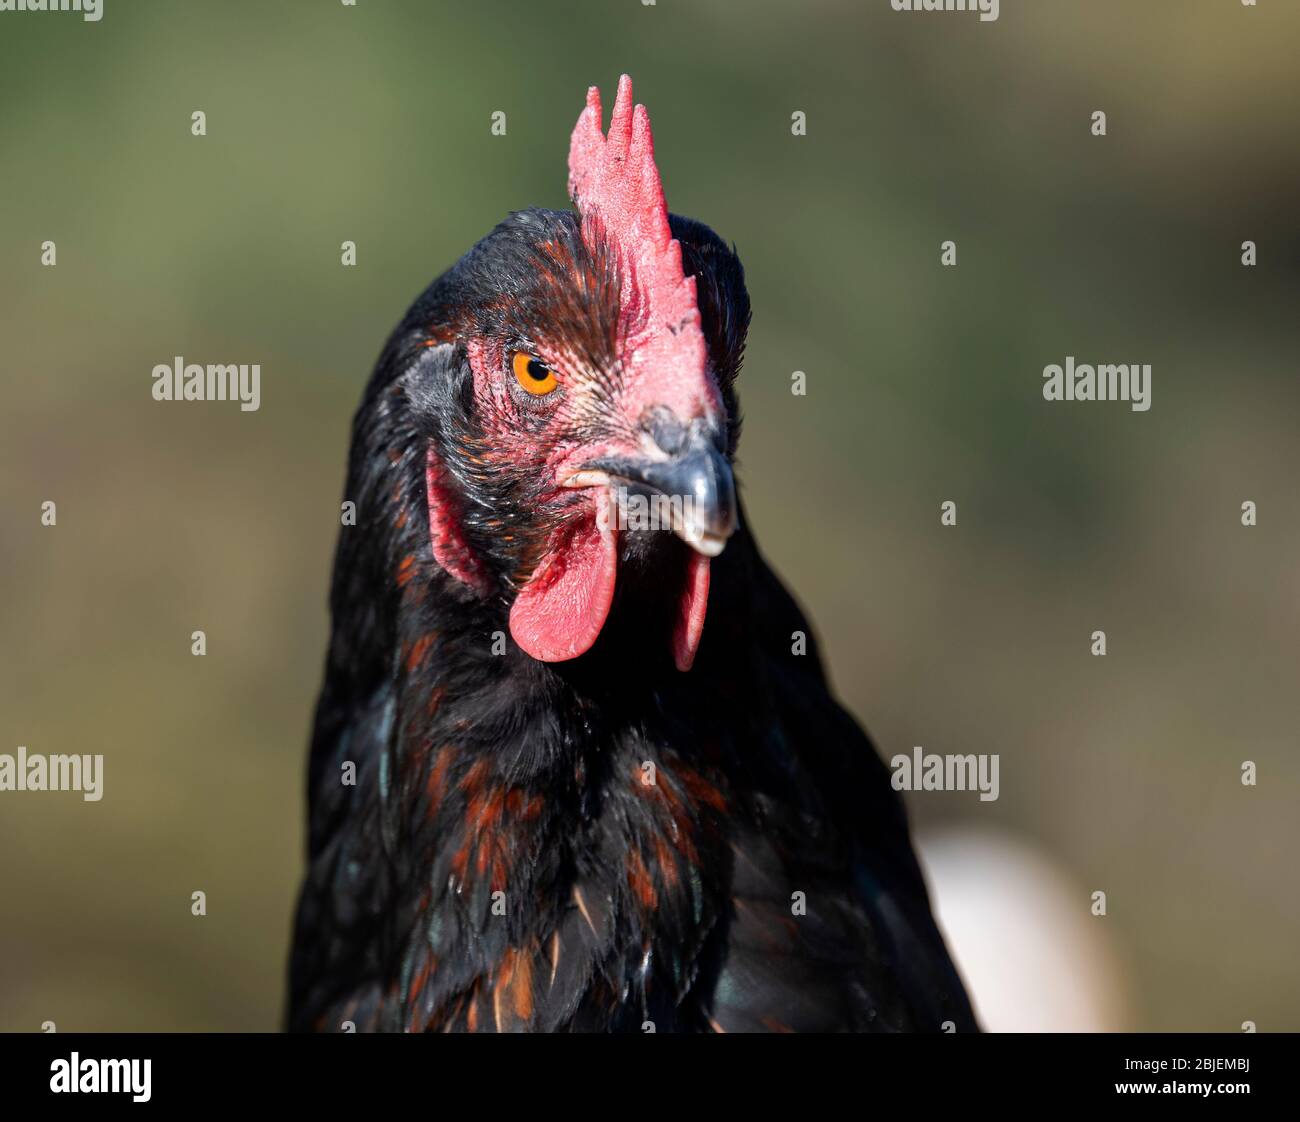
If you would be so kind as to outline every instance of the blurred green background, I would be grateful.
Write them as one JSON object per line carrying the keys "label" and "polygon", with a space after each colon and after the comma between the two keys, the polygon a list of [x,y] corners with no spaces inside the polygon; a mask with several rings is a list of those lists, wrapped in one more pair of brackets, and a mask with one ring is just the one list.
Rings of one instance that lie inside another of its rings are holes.
{"label": "blurred green background", "polygon": [[[1300,5],[1272,0],[1003,0],[1000,19],[891,12],[887,0],[604,0],[590,3],[109,0],[100,24],[69,14],[0,14],[0,639],[0,751],[104,753],[105,798],[0,793],[0,1030],[274,1029],[303,837],[302,772],[326,634],[325,601],[352,410],[386,333],[423,286],[510,210],[564,205],[567,141],[589,83],[611,93],[624,69],[651,111],[670,208],[713,224],[745,260],[755,312],[743,388],[742,480],[758,537],[818,624],[839,690],[885,752],[1000,752],[1002,798],[986,805],[968,793],[912,796],[917,830],[991,828],[1032,848],[1073,878],[1080,916],[1104,935],[1127,997],[1117,1028],[1300,1029],[1297,694],[1300,425],[1296,309]],[[1043,402],[1041,368],[1065,358],[1153,364],[1153,409]],[[192,361],[262,363],[262,408],[153,402],[151,368],[178,355]],[[1104,920],[1086,914],[1094,889],[1110,896]],[[1092,630],[1108,632],[1108,657],[1089,656]],[[1109,136],[1089,135],[1092,110],[1108,112]],[[1239,264],[1242,240],[1259,243],[1258,267]],[[958,527],[940,527],[939,505],[958,502]],[[945,239],[958,243],[958,268],[938,265]],[[208,656],[190,656],[192,630],[207,631]],[[358,243],[358,267],[340,266],[342,241]],[[44,500],[58,502],[58,527],[39,525]],[[807,397],[790,395],[791,371],[808,373]],[[1258,762],[1259,786],[1241,786],[1244,759]],[[1259,526],[1240,526],[1244,500],[1258,503]],[[194,890],[208,893],[208,916],[190,916]],[[208,136],[190,135],[193,110],[207,112]],[[40,266],[44,240],[57,242],[58,266]],[[792,111],[807,112],[807,137],[791,136]],[[507,113],[507,136],[490,135],[493,111]]]}

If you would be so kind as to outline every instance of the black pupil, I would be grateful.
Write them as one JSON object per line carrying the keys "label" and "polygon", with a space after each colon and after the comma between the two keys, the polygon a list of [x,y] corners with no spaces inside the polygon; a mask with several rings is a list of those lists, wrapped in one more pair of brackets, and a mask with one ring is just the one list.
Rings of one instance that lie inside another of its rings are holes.
{"label": "black pupil", "polygon": [[530,358],[526,367],[527,373],[530,377],[537,381],[545,381],[549,375],[549,369],[541,362],[535,358]]}

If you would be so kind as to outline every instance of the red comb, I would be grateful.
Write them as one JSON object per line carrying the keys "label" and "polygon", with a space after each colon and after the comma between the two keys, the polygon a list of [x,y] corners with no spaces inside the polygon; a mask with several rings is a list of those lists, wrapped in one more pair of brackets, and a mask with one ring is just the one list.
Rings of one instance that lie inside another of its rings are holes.
{"label": "red comb", "polygon": [[[626,350],[631,366],[657,366],[660,379],[669,369],[684,380],[691,375],[702,385],[707,353],[696,298],[695,279],[684,276],[680,244],[671,237],[664,194],[656,165],[648,112],[642,104],[633,107],[631,77],[621,76],[608,134],[602,134],[602,106],[599,88],[592,86],[572,135],[569,159],[569,191],[582,217],[584,235],[590,243],[599,229],[614,249],[621,272],[621,301],[625,330],[636,337],[637,345]],[[704,388],[703,397],[713,396]]]}

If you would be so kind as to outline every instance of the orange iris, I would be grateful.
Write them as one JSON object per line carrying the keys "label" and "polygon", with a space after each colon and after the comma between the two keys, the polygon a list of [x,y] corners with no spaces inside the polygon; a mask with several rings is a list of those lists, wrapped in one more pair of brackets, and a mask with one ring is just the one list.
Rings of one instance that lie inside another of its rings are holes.
{"label": "orange iris", "polygon": [[559,386],[554,372],[539,359],[533,355],[520,351],[513,354],[511,362],[513,373],[519,385],[530,394],[536,396],[544,396],[553,392]]}

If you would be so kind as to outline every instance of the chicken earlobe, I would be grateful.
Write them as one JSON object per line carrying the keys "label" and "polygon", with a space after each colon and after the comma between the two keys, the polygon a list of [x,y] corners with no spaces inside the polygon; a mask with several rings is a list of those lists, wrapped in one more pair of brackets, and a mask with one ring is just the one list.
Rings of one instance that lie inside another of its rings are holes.
{"label": "chicken earlobe", "polygon": [[449,484],[447,472],[431,442],[426,452],[426,494],[431,546],[434,559],[448,574],[482,595],[487,591],[489,582],[481,563],[462,533],[459,508],[456,494]]}

